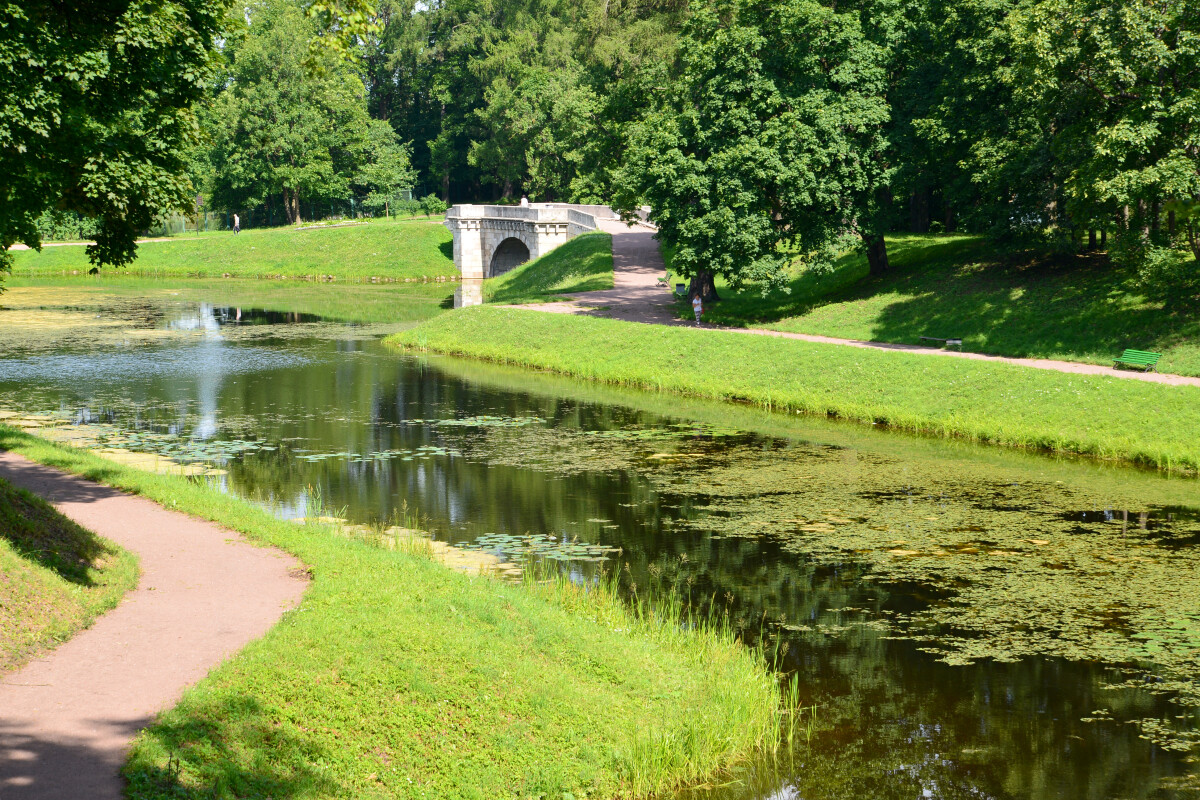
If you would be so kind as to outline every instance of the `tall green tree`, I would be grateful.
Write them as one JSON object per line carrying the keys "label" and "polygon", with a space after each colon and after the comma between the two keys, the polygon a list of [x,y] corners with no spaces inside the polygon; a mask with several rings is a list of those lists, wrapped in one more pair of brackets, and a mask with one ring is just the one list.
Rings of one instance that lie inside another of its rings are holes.
{"label": "tall green tree", "polygon": [[384,208],[385,214],[390,213],[390,206],[402,198],[403,193],[412,189],[415,181],[415,172],[411,165],[409,145],[399,142],[395,131],[387,121],[371,120],[368,129],[368,138],[365,156],[367,162],[361,167],[355,182],[369,191],[366,202],[370,207]]}
{"label": "tall green tree", "polygon": [[413,161],[427,187],[440,189],[444,197],[512,197],[524,191],[545,199],[596,199],[606,194],[607,176],[617,163],[624,124],[640,114],[644,102],[629,89],[644,67],[672,59],[685,0],[437,0],[419,4],[411,0],[381,0],[377,18],[383,32],[363,40],[373,115],[391,120],[402,138],[414,142]]}
{"label": "tall green tree", "polygon": [[227,83],[218,94],[204,120],[212,141],[210,153],[213,204],[219,207],[244,208],[280,201],[289,223],[301,221],[301,200],[346,196],[361,165],[370,158],[371,148],[365,90],[362,81],[346,63],[325,52],[320,70],[311,69],[312,51],[308,45],[317,30],[298,5],[281,0],[265,0],[247,8],[248,28],[228,49]]}
{"label": "tall green tree", "polygon": [[748,283],[766,287],[783,280],[785,266],[798,256],[819,269],[851,238],[862,242],[876,271],[888,268],[879,205],[890,175],[884,126],[887,121],[885,50],[867,38],[860,9],[828,6],[814,0],[721,0],[694,3],[680,47],[680,63],[658,107],[634,127],[619,182],[619,205],[627,210],[648,201],[662,241],[674,251],[674,269],[692,278],[692,292],[713,300],[715,276],[722,276],[736,287]]}
{"label": "tall green tree", "polygon": [[9,247],[17,242],[40,247],[35,221],[46,210],[69,210],[97,219],[96,242],[87,249],[94,264],[127,265],[134,257],[136,236],[165,211],[190,205],[193,189],[186,175],[186,158],[198,132],[193,106],[205,93],[214,43],[229,3],[224,0],[162,0],[152,3],[132,3],[127,0],[80,0],[72,3],[0,2],[0,184],[0,269],[10,267]]}
{"label": "tall green tree", "polygon": [[[1112,226],[1120,249],[1134,261],[1142,261],[1153,244],[1167,244],[1175,232],[1167,204],[1200,200],[1200,1],[1113,3],[1096,0],[1041,0],[1024,4],[1007,19],[1016,57],[1013,68],[1000,76],[1010,82],[1017,101],[1044,124],[1045,179],[1053,183],[1043,217],[1073,239],[1086,229]],[[1190,217],[1184,225],[1190,241],[1186,248],[1200,260],[1200,238]]]}

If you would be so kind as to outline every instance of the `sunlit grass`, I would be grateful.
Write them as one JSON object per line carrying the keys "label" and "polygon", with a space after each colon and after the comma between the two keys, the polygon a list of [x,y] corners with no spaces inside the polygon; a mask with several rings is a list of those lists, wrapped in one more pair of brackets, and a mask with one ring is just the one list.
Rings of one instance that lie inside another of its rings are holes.
{"label": "sunlit grass", "polygon": [[[1100,256],[1057,256],[998,247],[977,236],[889,236],[890,274],[871,278],[864,256],[853,254],[842,258],[830,275],[799,271],[789,280],[787,292],[776,290],[765,295],[753,286],[737,292],[721,285],[722,301],[706,308],[706,320],[715,324],[765,327],[777,330],[872,341],[919,344],[921,335],[963,339],[963,350],[990,354],[1075,361],[1109,366],[1125,347],[1164,353],[1158,371],[1200,376],[1200,315],[1194,305],[1172,305],[1148,294],[1133,272],[1116,267]],[[689,318],[691,308],[680,308],[680,317]]]}
{"label": "sunlit grass", "polygon": [[614,282],[611,234],[595,232],[580,235],[542,257],[521,266],[499,277],[484,282],[485,302],[511,304],[549,301],[564,293],[604,290],[613,288]]}
{"label": "sunlit grass", "polygon": [[1002,364],[868,350],[708,330],[662,327],[483,306],[441,316],[387,340],[395,344],[549,370],[598,381],[748,403],[778,411],[814,414],[971,441],[1123,460],[1173,471],[1195,472],[1200,465],[1200,390],[1097,376],[1066,374]]}
{"label": "sunlit grass", "polygon": [[117,605],[124,594],[136,586],[138,577],[137,560],[131,553],[75,524],[40,499],[0,479],[0,673],[18,667],[46,649],[64,641],[88,625],[99,615]]}
{"label": "sunlit grass", "polygon": [[0,427],[0,445],[41,461],[131,491],[293,552],[309,566],[313,581],[301,605],[266,635],[213,672],[136,739],[126,771],[129,797],[493,797],[636,796],[669,790],[777,746],[781,736],[781,690],[761,655],[740,645],[725,627],[679,626],[678,619],[623,604],[614,592],[565,581],[516,585],[450,571],[422,553],[398,552],[354,537],[338,536],[330,525],[296,525],[197,481],[142,472]]}
{"label": "sunlit grass", "polygon": [[[377,221],[359,226],[298,230],[280,228],[246,230],[237,235],[227,232],[207,234],[199,237],[181,235],[172,241],[143,243],[138,246],[137,259],[127,268],[101,268],[104,273],[181,277],[294,277],[350,279],[376,278],[387,279],[450,277],[458,275],[452,260],[451,233],[435,221],[420,219],[397,221]],[[14,276],[86,274],[92,265],[88,262],[84,246],[52,246],[42,250],[14,252]]]}

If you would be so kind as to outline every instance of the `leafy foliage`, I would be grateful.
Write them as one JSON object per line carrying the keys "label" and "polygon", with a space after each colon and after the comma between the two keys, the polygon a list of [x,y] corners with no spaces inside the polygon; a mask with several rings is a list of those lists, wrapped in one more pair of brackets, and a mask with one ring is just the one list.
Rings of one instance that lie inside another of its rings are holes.
{"label": "leafy foliage", "polygon": [[133,260],[137,233],[151,225],[160,212],[188,204],[193,190],[186,176],[185,150],[197,139],[197,125],[191,107],[206,92],[211,50],[227,6],[226,0],[167,0],[155,3],[122,3],[103,0],[65,4],[5,2],[0,8],[0,175],[0,268],[8,269],[11,257],[5,250],[17,241],[36,248],[42,240],[36,222],[46,210],[75,211],[97,219],[96,242],[87,249],[92,263],[122,265]]}
{"label": "leafy foliage", "polygon": [[213,142],[207,156],[211,166],[211,190],[214,206],[232,208],[255,206],[279,198],[290,222],[299,222],[301,197],[345,196],[361,167],[372,165],[366,181],[392,192],[408,180],[404,152],[386,132],[370,125],[362,83],[346,64],[327,56],[319,73],[308,68],[308,41],[317,33],[314,25],[296,5],[280,0],[266,0],[250,8],[248,27],[226,47],[227,85],[217,94],[205,121]]}
{"label": "leafy foliage", "polygon": [[704,296],[712,296],[712,275],[720,275],[736,287],[746,283],[770,285],[779,282],[795,250],[822,267],[851,234],[874,240],[883,234],[872,215],[874,198],[887,179],[882,127],[889,117],[884,95],[884,50],[867,38],[858,8],[832,9],[815,0],[694,2],[680,48],[679,76],[659,107],[633,128],[627,159],[621,172],[619,205],[630,210],[644,201],[651,205],[661,240],[674,251],[673,267],[682,275],[700,279]]}

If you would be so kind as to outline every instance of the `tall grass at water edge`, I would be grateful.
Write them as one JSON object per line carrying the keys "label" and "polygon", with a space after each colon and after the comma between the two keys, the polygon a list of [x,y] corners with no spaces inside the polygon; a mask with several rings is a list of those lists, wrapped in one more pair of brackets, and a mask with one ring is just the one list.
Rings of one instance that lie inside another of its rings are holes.
{"label": "tall grass at water edge", "polygon": [[647,796],[703,780],[780,746],[783,692],[762,655],[741,646],[729,631],[686,624],[621,603],[615,594],[558,581],[530,586],[459,574],[416,554],[391,551],[335,533],[331,524],[296,525],[197,480],[147,473],[0,426],[0,445],[45,464],[145,496],[161,504],[217,523],[300,557],[312,579],[303,601],[263,637],[214,670],[135,739],[125,771],[130,798],[293,797],[408,797]]}
{"label": "tall grass at water edge", "polygon": [[[665,785],[689,785],[713,777],[712,753],[721,752],[744,725],[762,732],[751,749],[757,760],[775,761],[791,753],[801,734],[807,742],[814,733],[815,710],[800,706],[798,676],[785,677],[774,673],[772,665],[780,660],[778,638],[772,648],[761,634],[756,645],[742,645],[750,660],[741,669],[750,669],[755,679],[724,682],[710,687],[720,698],[721,713],[714,717],[701,708],[682,728],[663,730],[635,721],[624,758],[626,777],[636,796],[653,793]],[[573,577],[557,563],[526,560],[521,577],[527,590],[579,615],[615,630],[635,631],[670,647],[690,647],[702,663],[721,664],[743,640],[714,602],[696,604],[676,587],[657,582],[640,588],[635,585],[622,586],[620,570],[603,570],[591,581]],[[721,766],[726,773],[738,764],[729,761]]]}
{"label": "tall grass at water edge", "polygon": [[910,432],[1011,447],[1076,454],[1149,466],[1171,473],[1196,474],[1200,465],[1200,387],[1166,385],[1113,377],[1061,373],[1012,365],[847,347],[713,330],[665,327],[484,306],[443,315],[386,340],[395,345],[540,369],[600,382],[750,404],[777,411],[820,415]]}
{"label": "tall grass at water edge", "polygon": [[[772,665],[780,661],[779,640],[771,647],[760,630],[756,645],[747,646],[714,601],[698,604],[675,587],[653,579],[649,586],[622,585],[620,570],[603,569],[592,579],[575,578],[559,563],[528,557],[521,564],[520,586],[528,593],[611,630],[650,639],[668,648],[688,648],[701,663],[725,665],[744,674],[737,680],[724,681],[708,688],[718,695],[715,716],[701,704],[696,715],[686,717],[684,726],[648,726],[645,719],[630,720],[628,743],[617,755],[624,782],[635,796],[651,795],[666,786],[674,788],[696,784],[714,776],[714,755],[723,751],[748,728],[761,732],[741,759],[723,762],[719,770],[726,773],[746,758],[773,761],[791,752],[800,735],[812,738],[815,710],[800,707],[798,677],[774,675]],[[330,532],[357,539],[371,546],[429,560],[436,558],[430,536],[420,530],[420,517],[404,503],[392,520],[363,525],[344,525],[336,520],[340,511],[325,509],[319,491],[310,489],[310,502],[320,516],[328,515]],[[731,659],[731,653],[743,654],[749,658]]]}

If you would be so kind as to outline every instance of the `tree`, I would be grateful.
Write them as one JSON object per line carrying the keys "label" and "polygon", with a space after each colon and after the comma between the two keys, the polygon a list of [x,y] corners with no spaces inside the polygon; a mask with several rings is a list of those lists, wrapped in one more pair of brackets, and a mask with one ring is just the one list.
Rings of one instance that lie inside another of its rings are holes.
{"label": "tree", "polygon": [[106,0],[82,0],[72,3],[0,3],[0,176],[0,269],[8,269],[12,260],[6,249],[18,241],[35,248],[42,244],[34,222],[47,210],[70,210],[97,219],[96,243],[88,247],[89,259],[96,264],[126,265],[135,257],[136,237],[166,210],[188,206],[194,192],[186,176],[186,154],[198,135],[192,105],[204,95],[213,46],[228,4],[227,0],[163,0],[153,3],[129,3]]}
{"label": "tree", "polygon": [[216,207],[244,208],[280,198],[289,223],[301,221],[301,198],[344,197],[370,148],[364,84],[347,65],[327,53],[321,70],[309,69],[310,50],[307,45],[316,29],[298,6],[282,0],[265,0],[248,9],[249,23],[246,33],[228,48],[228,83],[217,96],[205,118],[211,138],[212,196]]}
{"label": "tree", "polygon": [[[1166,204],[1192,204],[1200,197],[1200,3],[1193,0],[1116,4],[1094,0],[1041,0],[1024,5],[1007,20],[1017,60],[1007,76],[1018,101],[1046,123],[1045,151],[1054,190],[1047,195],[1055,205],[1046,214],[1072,241],[1083,229],[1113,226],[1119,252],[1134,263],[1146,262],[1155,247],[1178,246],[1200,259],[1200,248],[1178,241]],[[1189,214],[1185,229],[1193,225]]]}
{"label": "tree", "polygon": [[360,170],[356,182],[369,190],[367,204],[376,208],[382,206],[388,215],[390,205],[400,199],[403,192],[410,190],[414,187],[415,172],[411,167],[409,146],[399,143],[395,132],[389,123],[373,119],[368,127],[367,162]]}
{"label": "tree", "polygon": [[817,269],[830,263],[833,253],[852,237],[860,238],[875,270],[887,269],[878,204],[890,177],[882,126],[888,121],[883,49],[866,38],[858,9],[836,10],[813,0],[723,0],[694,3],[681,46],[677,75],[658,106],[634,127],[619,181],[619,205],[628,212],[643,202],[649,203],[662,241],[674,251],[673,268],[692,279],[692,293],[715,299],[714,276],[723,276],[734,286],[779,284],[791,259],[798,257]]}

